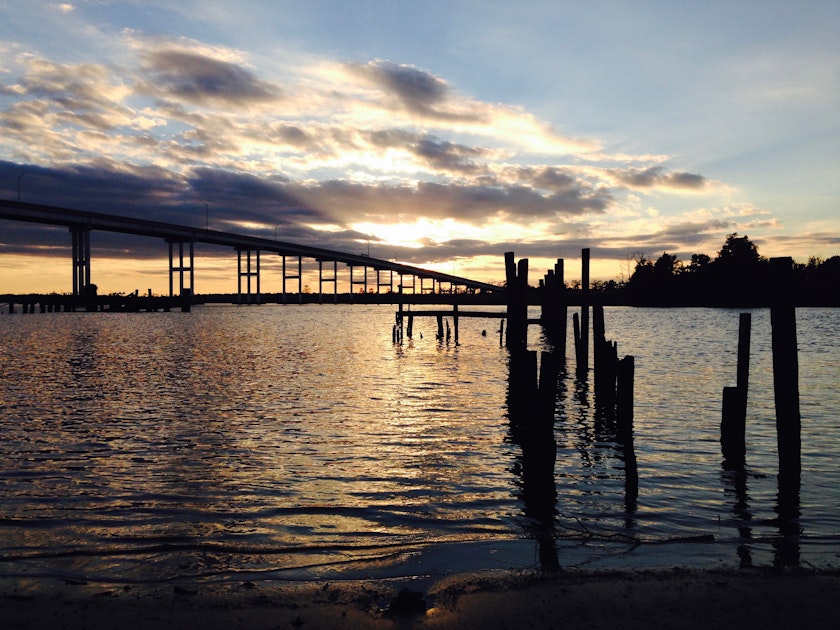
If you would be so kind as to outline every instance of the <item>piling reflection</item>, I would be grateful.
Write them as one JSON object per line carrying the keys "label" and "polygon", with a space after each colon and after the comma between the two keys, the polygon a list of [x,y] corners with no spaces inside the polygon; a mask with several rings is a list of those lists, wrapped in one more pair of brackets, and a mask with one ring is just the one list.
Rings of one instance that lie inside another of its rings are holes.
{"label": "piling reflection", "polygon": [[779,485],[776,508],[779,536],[774,539],[774,566],[779,567],[795,568],[799,566],[800,554],[800,539],[802,532],[800,521],[800,479],[799,474],[787,476],[783,472],[779,476]]}
{"label": "piling reflection", "polygon": [[735,519],[738,532],[737,554],[739,558],[739,567],[744,568],[753,567],[752,552],[752,528],[751,524],[753,516],[749,504],[749,495],[747,482],[748,474],[743,464],[734,467],[724,459],[722,466],[721,477],[725,495],[730,495],[733,500],[731,508]]}
{"label": "piling reflection", "polygon": [[519,465],[515,471],[521,478],[522,498],[525,515],[532,525],[532,534],[538,543],[540,566],[544,571],[557,571],[559,567],[555,538],[555,524],[557,496],[554,474],[557,447],[554,435],[554,420],[556,411],[557,383],[560,366],[550,353],[543,353],[538,388],[536,374],[536,352],[511,352],[509,367],[508,409],[511,437],[521,448],[522,454]]}

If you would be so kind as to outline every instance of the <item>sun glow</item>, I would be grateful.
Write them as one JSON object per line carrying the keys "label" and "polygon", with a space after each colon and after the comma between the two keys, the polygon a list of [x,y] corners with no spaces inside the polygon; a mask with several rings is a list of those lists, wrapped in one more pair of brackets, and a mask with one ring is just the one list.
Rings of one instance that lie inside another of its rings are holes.
{"label": "sun glow", "polygon": [[409,223],[382,224],[369,222],[354,223],[350,227],[354,230],[377,239],[383,244],[412,248],[418,248],[429,245],[446,243],[455,240],[469,240],[490,243],[531,238],[544,226],[529,225],[529,226],[501,221],[497,219],[490,219],[480,226],[468,224],[451,218],[443,219],[421,218]]}

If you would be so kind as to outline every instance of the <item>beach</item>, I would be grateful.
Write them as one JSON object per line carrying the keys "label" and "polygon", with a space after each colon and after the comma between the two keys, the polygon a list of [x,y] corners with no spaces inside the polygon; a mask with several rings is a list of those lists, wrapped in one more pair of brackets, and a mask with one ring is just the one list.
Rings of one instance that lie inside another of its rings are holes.
{"label": "beach", "polygon": [[44,628],[67,629],[200,628],[204,629],[259,628],[518,628],[762,628],[779,627],[834,628],[839,607],[840,571],[754,569],[717,571],[672,569],[651,571],[599,572],[571,570],[548,574],[536,572],[485,572],[445,577],[421,589],[415,580],[386,581],[284,582],[249,582],[218,584],[185,583],[149,586],[62,582],[49,583],[4,581],[0,594],[0,611],[5,629]]}

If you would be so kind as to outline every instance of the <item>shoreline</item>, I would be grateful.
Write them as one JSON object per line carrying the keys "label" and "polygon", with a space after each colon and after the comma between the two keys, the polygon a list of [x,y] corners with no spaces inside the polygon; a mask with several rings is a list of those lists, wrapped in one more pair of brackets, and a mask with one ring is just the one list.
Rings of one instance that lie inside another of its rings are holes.
{"label": "shoreline", "polygon": [[635,628],[782,627],[834,628],[839,607],[840,570],[778,569],[673,569],[613,571],[563,570],[553,574],[530,571],[492,571],[450,575],[431,582],[426,578],[296,582],[275,581],[211,584],[196,582],[159,585],[121,585],[53,580],[0,581],[0,617],[6,630],[47,627],[66,630],[110,628],[182,628],[190,624],[203,629],[258,628],[442,628],[613,627],[619,623],[623,630]]}

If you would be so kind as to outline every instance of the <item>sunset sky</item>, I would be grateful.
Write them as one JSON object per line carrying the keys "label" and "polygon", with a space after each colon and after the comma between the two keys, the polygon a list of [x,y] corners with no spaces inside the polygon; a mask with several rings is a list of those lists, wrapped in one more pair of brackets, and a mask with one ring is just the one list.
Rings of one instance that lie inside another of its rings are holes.
{"label": "sunset sky", "polygon": [[[765,256],[829,257],[840,252],[840,1],[740,2],[383,1],[77,0],[69,3],[0,0],[0,197],[140,217],[339,249],[490,281],[504,279],[503,251],[531,258],[532,284],[559,256],[567,259],[567,280],[579,277],[580,248],[591,247],[594,279],[619,278],[634,255],[716,253],[729,233],[747,234]],[[68,230],[0,222],[0,292],[69,291],[72,285]],[[167,246],[155,240],[92,234],[92,278],[102,292],[167,289]],[[231,250],[197,246],[196,292],[236,291],[236,256]],[[263,291],[278,291],[277,256],[264,261]]]}

